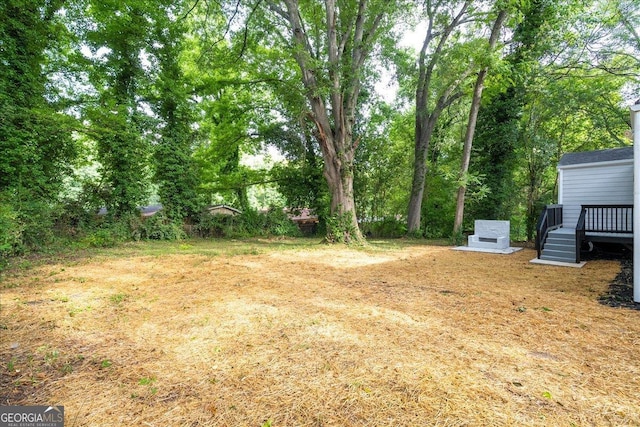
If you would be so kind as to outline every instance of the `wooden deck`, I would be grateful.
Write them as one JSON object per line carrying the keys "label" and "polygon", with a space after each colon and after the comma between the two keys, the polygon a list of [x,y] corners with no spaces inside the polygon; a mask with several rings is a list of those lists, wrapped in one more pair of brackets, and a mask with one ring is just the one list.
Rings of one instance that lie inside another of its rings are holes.
{"label": "wooden deck", "polygon": [[[585,234],[585,240],[595,242],[611,243],[632,244],[633,242],[633,233],[627,233],[611,232],[612,233],[605,232],[591,232],[587,231]],[[576,228],[567,228],[563,227],[555,230],[555,233],[564,234],[574,236],[576,235]]]}
{"label": "wooden deck", "polygon": [[[574,257],[577,264],[581,261],[580,253],[584,243],[614,243],[626,245],[633,245],[633,205],[582,205],[581,212],[575,228],[563,226],[563,205],[548,205],[542,212],[537,226],[536,247],[539,259],[543,258],[568,260]],[[545,247],[550,236],[553,235],[545,254]]]}

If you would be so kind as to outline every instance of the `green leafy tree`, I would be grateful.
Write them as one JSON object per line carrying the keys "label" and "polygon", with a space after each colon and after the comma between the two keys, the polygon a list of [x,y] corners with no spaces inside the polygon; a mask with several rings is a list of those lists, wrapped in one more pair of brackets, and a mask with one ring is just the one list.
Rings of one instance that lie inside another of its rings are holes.
{"label": "green leafy tree", "polygon": [[522,189],[526,238],[531,241],[535,234],[535,226],[542,207],[557,200],[556,174],[556,166],[562,154],[569,152],[584,151],[623,146],[629,143],[623,135],[627,129],[628,111],[622,107],[621,93],[627,79],[606,74],[594,70],[586,75],[581,72],[572,71],[560,79],[548,79],[544,75],[538,84],[529,86],[526,105],[523,110],[517,155],[520,160],[520,165],[515,172],[515,185]]}
{"label": "green leafy tree", "polygon": [[263,129],[263,136],[266,142],[280,149],[285,155],[285,161],[271,168],[271,175],[279,191],[285,199],[286,206],[295,212],[307,208],[311,209],[319,218],[321,225],[326,224],[326,220],[330,215],[329,208],[329,195],[327,186],[322,174],[322,158],[313,141],[313,137],[302,120],[298,127],[294,122],[286,124],[275,122],[269,129]]}
{"label": "green leafy tree", "polygon": [[199,183],[195,162],[192,156],[195,142],[195,131],[191,128],[195,122],[194,110],[189,100],[190,95],[193,91],[192,84],[188,81],[182,68],[181,61],[187,29],[183,10],[173,2],[161,2],[154,22],[153,37],[150,44],[159,69],[152,90],[153,107],[161,121],[160,137],[153,150],[155,170],[154,181],[158,186],[158,193],[163,206],[163,211],[168,218],[175,221],[182,221],[185,217],[194,215],[198,210],[198,197],[197,190]]}
{"label": "green leafy tree", "polygon": [[[367,138],[362,141],[356,157],[356,173],[354,179],[354,186],[359,216],[365,224],[369,223],[370,230],[366,230],[374,234],[383,234],[388,231],[391,235],[405,234],[399,231],[406,231],[406,223],[400,224],[400,218],[404,219],[404,214],[408,202],[407,185],[411,179],[411,165],[406,154],[411,148],[414,115],[412,111],[398,111],[398,106],[380,103],[374,107],[367,129]],[[383,230],[375,231],[382,226]]]}
{"label": "green leafy tree", "polygon": [[75,144],[71,137],[71,132],[74,122],[62,113],[55,103],[56,97],[50,90],[47,72],[56,70],[57,65],[49,52],[60,49],[66,36],[58,13],[63,1],[42,2],[27,0],[17,0],[0,3],[0,50],[2,57],[0,65],[0,211],[9,213],[4,219],[16,226],[2,232],[11,235],[12,246],[20,241],[29,244],[44,243],[50,235],[52,224],[51,208],[58,197],[64,177],[69,175],[72,163],[77,153]]}
{"label": "green leafy tree", "polygon": [[358,242],[363,239],[357,220],[353,185],[355,152],[362,135],[356,135],[357,115],[367,62],[383,32],[392,25],[391,14],[398,5],[394,2],[361,0],[357,1],[326,0],[324,4],[292,0],[268,1],[269,8],[282,20],[276,26],[287,29],[288,34],[282,33],[284,40],[288,40],[290,53],[298,65],[308,107],[308,116],[314,125],[314,136],[320,147],[324,159],[323,174],[327,182],[331,199],[331,213],[334,220],[329,223],[327,238],[331,240],[350,242]]}
{"label": "green leafy tree", "polygon": [[475,49],[469,49],[461,43],[455,43],[460,37],[459,29],[473,12],[471,0],[460,2],[425,2],[424,11],[427,27],[417,63],[415,87],[415,138],[413,162],[413,174],[407,219],[407,226],[409,234],[420,234],[422,210],[425,193],[425,185],[427,174],[427,162],[432,137],[441,114],[464,95],[464,84],[474,69],[473,62],[467,60]]}
{"label": "green leafy tree", "polygon": [[146,43],[150,28],[150,10],[154,10],[155,5],[145,2],[95,1],[91,0],[87,7],[91,21],[91,28],[86,37],[93,53],[92,82],[98,93],[97,104],[87,110],[87,117],[91,120],[92,131],[97,143],[97,159],[101,165],[101,174],[107,190],[105,203],[110,217],[116,220],[138,214],[138,207],[146,202],[148,194],[148,165],[149,145],[144,136],[149,126],[147,117],[142,110],[141,99],[142,87],[146,82],[142,59],[148,52]]}
{"label": "green leafy tree", "polygon": [[489,189],[486,199],[471,208],[472,216],[477,218],[508,219],[517,207],[517,200],[515,196],[518,192],[514,180],[514,172],[518,162],[517,153],[517,145],[520,135],[520,121],[525,103],[527,81],[531,79],[534,72],[539,72],[538,62],[550,49],[549,40],[558,16],[558,11],[553,0],[532,0],[525,9],[523,18],[516,28],[512,43],[512,52],[507,56],[506,61],[514,71],[501,92],[491,98],[480,110],[475,140],[476,149],[473,156],[471,169],[477,174],[485,177],[484,183]]}
{"label": "green leafy tree", "polygon": [[198,119],[198,138],[194,152],[200,183],[198,191],[208,203],[224,203],[244,210],[251,209],[248,188],[269,181],[266,170],[258,170],[243,163],[245,156],[256,154],[263,146],[257,130],[269,96],[264,90],[264,83],[256,75],[256,69],[250,65],[252,51],[246,46],[252,42],[245,40],[245,33],[236,34],[228,30],[234,24],[233,17],[238,11],[239,4],[234,6],[229,17],[225,16],[226,9],[223,4],[200,3],[195,5],[190,14],[190,27],[191,36],[185,46],[184,64],[186,76],[194,83],[194,94],[198,101],[195,107]]}
{"label": "green leafy tree", "polygon": [[254,153],[258,142],[249,130],[254,113],[249,91],[242,87],[238,88],[231,82],[212,79],[208,84],[205,98],[200,104],[204,118],[201,122],[201,130],[202,140],[195,153],[195,157],[200,172],[201,182],[200,190],[210,202],[221,202],[236,206],[243,210],[249,208],[247,188],[266,180],[265,171],[254,170],[242,163],[243,155]]}

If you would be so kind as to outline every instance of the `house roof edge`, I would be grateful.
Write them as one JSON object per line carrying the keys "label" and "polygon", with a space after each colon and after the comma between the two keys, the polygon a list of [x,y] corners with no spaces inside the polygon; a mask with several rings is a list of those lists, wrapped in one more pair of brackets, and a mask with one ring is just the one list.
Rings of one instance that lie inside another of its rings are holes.
{"label": "house roof edge", "polygon": [[630,161],[632,162],[634,157],[634,151],[633,146],[626,146],[617,148],[569,153],[565,153],[561,158],[558,164],[558,169],[570,167],[583,167],[596,164],[599,165],[623,163]]}

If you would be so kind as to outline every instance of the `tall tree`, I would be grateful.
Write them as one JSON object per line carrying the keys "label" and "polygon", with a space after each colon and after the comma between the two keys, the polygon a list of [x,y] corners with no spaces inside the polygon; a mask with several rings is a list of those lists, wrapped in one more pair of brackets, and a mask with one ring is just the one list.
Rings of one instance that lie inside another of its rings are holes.
{"label": "tall tree", "polygon": [[228,10],[229,3],[195,2],[190,13],[192,37],[187,42],[184,58],[185,71],[194,84],[198,122],[198,138],[194,153],[200,181],[199,194],[209,203],[225,203],[244,210],[251,209],[248,188],[264,180],[264,172],[255,170],[243,164],[243,156],[254,154],[262,145],[262,141],[256,136],[269,94],[263,89],[264,81],[259,75],[259,67],[251,62],[256,54],[248,45],[260,51],[261,46],[246,38],[253,35],[241,30],[237,34],[229,29],[235,26],[233,19],[239,14],[240,3],[236,3]]}
{"label": "tall tree", "polygon": [[63,32],[57,13],[64,1],[43,2],[32,0],[16,0],[0,4],[0,14],[4,17],[0,22],[0,51],[2,55],[0,62],[0,169],[0,191],[19,188],[25,191],[26,200],[35,197],[52,200],[58,196],[59,185],[70,168],[70,161],[75,157],[75,148],[72,141],[68,118],[61,114],[51,102],[52,96],[47,90],[48,49],[55,50]]}
{"label": "tall tree", "polygon": [[[337,220],[330,223],[328,238],[348,242],[357,242],[363,239],[357,220],[353,184],[355,152],[361,136],[354,134],[364,70],[391,9],[397,5],[383,0],[325,0],[323,8],[313,2],[300,3],[296,0],[269,1],[270,8],[281,17],[290,31],[291,51],[300,69],[308,103],[310,107],[309,116],[315,127],[314,135],[321,148],[324,161],[323,174],[328,184],[331,200],[331,213]],[[317,38],[316,34],[323,34],[323,38]]]}
{"label": "tall tree", "polygon": [[53,88],[58,86],[48,79],[47,73],[54,75],[58,72],[55,52],[61,51],[66,34],[59,11],[64,2],[58,1],[15,0],[0,2],[0,100],[0,224],[0,258],[5,253],[10,253],[18,247],[43,245],[52,237],[53,220],[52,209],[59,197],[64,178],[70,175],[72,166],[77,156],[77,146],[70,135],[75,122],[63,113],[60,105],[56,105],[60,98]]}
{"label": "tall tree", "polygon": [[123,3],[116,0],[91,0],[88,9],[93,26],[87,38],[93,51],[94,61],[92,80],[99,93],[98,104],[88,112],[97,142],[97,158],[101,165],[101,173],[107,187],[106,205],[110,216],[115,219],[138,214],[138,207],[147,200],[148,157],[149,148],[144,136],[147,120],[141,109],[141,85],[146,77],[141,60],[148,51],[146,44],[150,20],[147,12],[155,6],[141,1]]}
{"label": "tall tree", "polygon": [[524,11],[523,18],[514,31],[511,50],[505,59],[514,72],[501,91],[487,102],[479,112],[477,132],[474,143],[476,147],[472,161],[472,168],[476,173],[485,177],[485,184],[489,190],[486,198],[472,209],[474,216],[480,218],[509,219],[517,204],[517,200],[514,196],[517,192],[514,180],[514,172],[517,165],[517,146],[520,136],[520,121],[526,100],[527,84],[540,69],[538,61],[548,52],[551,31],[557,18],[556,0],[532,0]]}
{"label": "tall tree", "polygon": [[[457,192],[456,207],[453,234],[455,236],[461,232],[464,216],[464,211],[465,195],[467,188],[466,182],[476,124],[481,102],[485,79],[489,70],[489,66],[487,65],[481,69],[477,75],[472,98],[467,127],[464,139],[461,168],[459,177],[460,185]],[[507,10],[500,10],[494,22],[489,39],[489,50],[488,55],[490,56],[498,41],[501,29],[507,17]]]}
{"label": "tall tree", "polygon": [[[415,234],[419,232],[427,171],[427,160],[431,139],[438,120],[444,110],[462,97],[461,84],[465,81],[472,71],[471,67],[455,70],[449,69],[445,70],[441,62],[446,53],[447,43],[454,30],[464,23],[471,6],[472,0],[450,4],[446,2],[425,2],[425,10],[427,22],[427,27],[423,43],[418,57],[418,75],[415,96],[416,115],[415,120],[415,136],[413,174],[407,220],[408,233]],[[435,74],[440,70],[440,75]]]}
{"label": "tall tree", "polygon": [[183,10],[174,1],[161,3],[154,22],[151,45],[153,54],[157,60],[159,70],[154,87],[153,106],[162,122],[159,141],[154,150],[155,181],[158,185],[158,192],[165,213],[171,220],[180,221],[185,217],[197,213],[198,197],[197,193],[198,179],[195,164],[192,156],[195,132],[191,129],[195,119],[189,97],[192,92],[192,86],[187,80],[180,61],[187,29]]}

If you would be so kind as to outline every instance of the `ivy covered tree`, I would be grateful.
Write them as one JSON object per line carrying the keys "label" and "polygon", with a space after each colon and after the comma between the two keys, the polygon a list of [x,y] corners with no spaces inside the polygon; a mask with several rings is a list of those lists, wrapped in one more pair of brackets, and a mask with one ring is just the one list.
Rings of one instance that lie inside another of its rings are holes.
{"label": "ivy covered tree", "polygon": [[64,177],[70,173],[71,165],[77,153],[75,144],[71,136],[74,121],[62,114],[55,102],[55,97],[48,89],[49,83],[46,72],[55,70],[55,65],[48,52],[62,50],[65,34],[58,12],[63,5],[62,1],[43,2],[28,0],[16,0],[0,4],[0,53],[2,58],[0,62],[0,205],[0,209],[13,218],[11,227],[4,223],[0,235],[0,241],[3,233],[13,233],[12,244],[23,242],[29,244],[44,243],[50,233],[52,217],[50,210],[52,204],[58,197]]}
{"label": "ivy covered tree", "polygon": [[163,205],[163,211],[168,218],[178,222],[197,213],[199,205],[197,190],[199,183],[195,162],[193,158],[193,148],[195,144],[195,132],[192,127],[195,122],[194,109],[189,98],[193,92],[193,85],[187,80],[181,62],[187,29],[184,10],[174,2],[162,1],[155,17],[151,40],[149,42],[159,70],[152,88],[151,102],[160,120],[159,140],[154,148],[154,180],[158,187],[158,194]]}
{"label": "ivy covered tree", "polygon": [[526,101],[527,85],[532,77],[532,70],[539,70],[536,66],[538,59],[548,51],[551,30],[558,17],[558,11],[554,0],[532,0],[525,10],[523,19],[516,27],[511,44],[512,51],[505,59],[513,71],[511,77],[503,87],[480,109],[471,170],[484,177],[484,183],[488,188],[487,197],[480,203],[472,207],[473,216],[478,218],[509,219],[517,206],[515,194],[514,172],[518,163],[517,150],[520,133],[520,121]]}
{"label": "ivy covered tree", "polygon": [[47,98],[47,78],[45,74],[48,64],[47,49],[55,49],[63,31],[58,19],[57,13],[63,2],[50,2],[44,5],[37,1],[24,0],[1,3],[0,12],[4,17],[0,23],[0,48],[4,57],[0,63],[0,112],[2,119],[0,126],[0,191],[10,189],[16,190],[21,189],[29,192],[29,197],[55,198],[62,179],[69,168],[69,161],[75,156],[75,148],[70,135],[70,123]]}
{"label": "ivy covered tree", "polygon": [[138,207],[147,201],[149,168],[148,164],[149,146],[146,136],[148,125],[147,117],[141,110],[141,86],[146,84],[146,76],[142,61],[149,51],[146,44],[152,19],[149,15],[156,5],[141,1],[123,3],[117,0],[97,1],[91,0],[87,7],[92,26],[85,38],[92,48],[93,60],[91,80],[98,93],[97,103],[86,111],[97,143],[97,158],[101,166],[100,172],[105,186],[105,203],[109,217],[116,220],[139,215]]}

